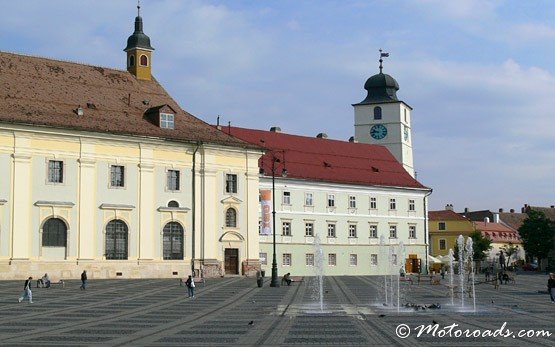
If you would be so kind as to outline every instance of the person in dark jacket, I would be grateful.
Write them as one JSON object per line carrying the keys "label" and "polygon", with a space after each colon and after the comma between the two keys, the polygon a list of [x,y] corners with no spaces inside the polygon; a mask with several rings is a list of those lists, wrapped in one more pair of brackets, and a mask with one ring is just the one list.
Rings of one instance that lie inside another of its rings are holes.
{"label": "person in dark jacket", "polygon": [[82,290],[86,290],[87,278],[87,274],[85,269],[81,275],[82,286],[81,284],[80,288]]}
{"label": "person in dark jacket", "polygon": [[550,295],[552,304],[555,304],[555,274],[550,272],[547,287],[548,285],[548,291]]}
{"label": "person in dark jacket", "polygon": [[25,282],[24,286],[24,290],[22,296],[17,301],[21,303],[24,299],[28,298],[29,299],[29,303],[33,303],[32,296],[31,286],[32,284],[32,277],[29,277]]}
{"label": "person in dark jacket", "polygon": [[195,284],[194,280],[190,274],[188,277],[188,278],[185,283],[188,289],[188,297],[190,297],[194,298],[195,297],[194,292]]}

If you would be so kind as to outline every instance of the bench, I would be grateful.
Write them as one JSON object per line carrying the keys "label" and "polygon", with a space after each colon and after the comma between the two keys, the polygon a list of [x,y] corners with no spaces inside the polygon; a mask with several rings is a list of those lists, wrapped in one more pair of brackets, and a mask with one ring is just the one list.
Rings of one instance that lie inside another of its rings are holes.
{"label": "bench", "polygon": [[[53,287],[54,285],[58,285],[62,287],[63,289],[65,286],[65,282],[61,279],[57,281],[50,281],[50,287]],[[38,281],[37,279],[37,283],[36,287],[39,288],[49,288],[43,283],[42,279],[39,279]]]}
{"label": "bench", "polygon": [[[203,278],[193,278],[195,285],[195,286],[199,284],[205,285],[205,279]],[[179,286],[184,286],[188,278],[180,278],[179,281]]]}

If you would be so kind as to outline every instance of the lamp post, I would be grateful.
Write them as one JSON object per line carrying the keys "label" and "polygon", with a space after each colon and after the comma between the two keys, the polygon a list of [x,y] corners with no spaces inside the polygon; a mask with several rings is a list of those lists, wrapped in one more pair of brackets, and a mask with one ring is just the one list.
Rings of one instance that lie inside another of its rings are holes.
{"label": "lamp post", "polygon": [[[275,183],[276,163],[280,162],[279,158],[276,157],[275,154],[272,154],[272,211],[273,233],[273,250],[272,273],[270,287],[279,287],[280,285],[278,279],[277,259],[276,252],[276,224],[275,193]],[[282,177],[287,177],[287,171],[284,166],[282,173]]]}

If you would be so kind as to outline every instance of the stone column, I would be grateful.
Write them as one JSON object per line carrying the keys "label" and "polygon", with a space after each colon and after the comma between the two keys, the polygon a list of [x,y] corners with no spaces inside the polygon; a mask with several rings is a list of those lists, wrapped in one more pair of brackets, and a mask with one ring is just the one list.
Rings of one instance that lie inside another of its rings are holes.
{"label": "stone column", "polygon": [[86,260],[92,260],[95,256],[95,248],[96,242],[102,242],[96,239],[96,208],[96,161],[89,158],[79,158],[79,183],[78,190],[79,194],[78,209],[79,220],[78,231],[78,250],[77,255],[79,261]]}
{"label": "stone column", "polygon": [[[32,205],[31,196],[32,185],[31,176],[32,172],[31,153],[13,153],[13,175],[12,212],[12,221],[11,225],[12,245],[12,259],[29,259],[31,246],[30,244],[31,236],[31,209]],[[23,139],[16,137],[16,149],[21,142],[27,144],[31,140],[27,138]]]}

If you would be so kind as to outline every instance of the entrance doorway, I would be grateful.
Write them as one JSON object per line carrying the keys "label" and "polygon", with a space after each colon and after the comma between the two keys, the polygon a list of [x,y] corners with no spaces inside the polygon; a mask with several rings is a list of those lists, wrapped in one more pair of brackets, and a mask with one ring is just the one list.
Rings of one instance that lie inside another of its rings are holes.
{"label": "entrance doorway", "polygon": [[409,258],[406,259],[406,262],[405,267],[407,272],[410,273],[420,273],[421,269],[421,259],[418,259],[418,256],[415,254],[409,254]]}
{"label": "entrance doorway", "polygon": [[228,274],[239,274],[238,269],[239,271],[238,261],[239,263],[238,249],[234,248],[226,248],[225,251],[225,273]]}

